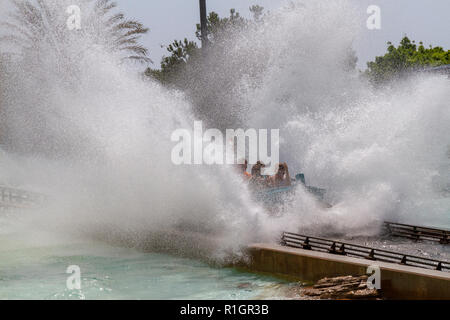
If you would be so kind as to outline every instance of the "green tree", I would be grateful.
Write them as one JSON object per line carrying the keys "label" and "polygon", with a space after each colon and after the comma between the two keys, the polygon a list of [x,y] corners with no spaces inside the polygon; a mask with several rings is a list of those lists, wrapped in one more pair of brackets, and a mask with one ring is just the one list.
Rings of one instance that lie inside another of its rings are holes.
{"label": "green tree", "polygon": [[[165,84],[181,85],[179,80],[183,78],[181,74],[186,71],[188,65],[193,66],[189,70],[198,69],[197,64],[197,57],[201,56],[200,49],[195,41],[190,41],[185,38],[184,40],[176,40],[166,47],[169,55],[162,58],[160,70],[149,68],[144,72],[148,76],[153,77]],[[264,8],[260,6],[256,5],[249,8],[253,15],[253,20],[245,19],[234,9],[230,9],[230,17],[221,18],[216,12],[211,12],[207,17],[207,26],[209,46],[208,51],[212,53],[223,52],[233,34],[236,34],[254,23],[261,21]],[[198,40],[201,40],[201,26],[197,23],[195,35]]]}
{"label": "green tree", "polygon": [[264,7],[258,5],[254,5],[248,9],[250,10],[250,11],[253,15],[253,19],[258,22],[260,21],[263,16]]}
{"label": "green tree", "polygon": [[183,41],[176,40],[171,44],[167,47],[167,51],[171,54],[168,56],[164,56],[161,62],[161,68],[160,70],[148,68],[144,73],[148,76],[153,77],[165,84],[167,84],[172,80],[176,78],[183,71],[190,59],[199,53],[198,46],[194,41],[188,41],[186,37]]}
{"label": "green tree", "polygon": [[431,45],[426,49],[421,41],[418,46],[406,36],[405,36],[397,47],[390,42],[388,44],[387,53],[383,56],[376,57],[375,60],[367,63],[368,68],[365,73],[371,82],[378,85],[401,78],[410,72],[415,70],[419,70],[429,66],[437,66],[446,64],[450,64],[450,50],[446,51],[441,47],[432,47]]}
{"label": "green tree", "polygon": [[[228,39],[231,33],[242,30],[248,23],[249,21],[241,16],[235,9],[230,9],[230,17],[220,18],[218,14],[214,12],[212,12],[208,15],[207,20],[208,39],[210,43],[214,44],[218,44],[226,39]],[[201,28],[200,24],[196,24],[196,37],[201,41]]]}
{"label": "green tree", "polygon": [[[186,39],[182,41],[176,40],[167,47],[168,56],[162,58],[160,71],[148,68],[145,72],[146,75],[155,78],[164,84],[183,90],[191,101],[196,115],[209,122],[209,124],[218,128],[222,126],[228,127],[239,122],[239,116],[235,110],[239,109],[240,102],[235,100],[235,96],[232,92],[243,77],[253,78],[261,68],[259,64],[265,64],[267,60],[258,58],[258,53],[251,47],[238,51],[234,49],[238,37],[245,37],[247,28],[254,27],[264,19],[262,7],[254,6],[249,9],[253,14],[253,19],[244,18],[232,8],[228,17],[221,18],[216,12],[209,13],[207,17],[207,26],[209,43],[207,48],[199,48],[195,42]],[[201,40],[201,28],[199,24],[195,33],[196,39]]]}

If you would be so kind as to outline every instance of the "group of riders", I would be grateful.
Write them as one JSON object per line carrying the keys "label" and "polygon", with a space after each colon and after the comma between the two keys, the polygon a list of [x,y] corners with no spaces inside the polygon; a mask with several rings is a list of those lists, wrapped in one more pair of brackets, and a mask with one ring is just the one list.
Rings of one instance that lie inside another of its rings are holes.
{"label": "group of riders", "polygon": [[239,164],[238,167],[239,173],[243,175],[244,179],[249,182],[252,186],[260,188],[269,188],[286,187],[291,185],[291,179],[289,173],[288,167],[286,163],[282,163],[278,164],[277,172],[273,176],[267,175],[262,175],[262,170],[266,165],[260,161],[253,165],[251,169],[251,173],[247,172],[248,162],[246,159],[243,164]]}

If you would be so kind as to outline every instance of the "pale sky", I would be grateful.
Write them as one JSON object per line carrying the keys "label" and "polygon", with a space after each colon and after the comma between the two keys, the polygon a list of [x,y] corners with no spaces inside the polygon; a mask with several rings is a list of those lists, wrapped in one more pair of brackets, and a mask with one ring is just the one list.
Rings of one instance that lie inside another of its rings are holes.
{"label": "pale sky", "polygon": [[[366,20],[362,18],[363,33],[355,40],[354,47],[359,58],[358,65],[359,69],[365,69],[367,61],[373,60],[376,55],[383,55],[386,51],[386,41],[397,43],[405,34],[412,39],[418,41],[424,41],[425,45],[438,45],[450,50],[450,0],[350,0],[360,9],[364,17],[368,16],[366,12],[368,5],[378,5],[381,10],[381,30],[369,30],[365,28]],[[194,40],[195,25],[199,22],[199,0],[116,0],[120,8],[128,17],[137,19],[150,28],[150,33],[143,38],[143,44],[149,48],[151,57],[154,62],[153,68],[159,67],[160,59],[167,51],[161,45],[167,45],[174,40],[187,38]],[[216,11],[222,16],[228,15],[230,8],[234,8],[242,14],[249,17],[249,7],[254,4],[258,4],[271,11],[285,4],[287,0],[207,0],[207,11]],[[6,11],[8,0],[0,0],[0,16]]]}
{"label": "pale sky", "polygon": [[[358,65],[359,69],[365,69],[367,61],[373,60],[375,56],[384,54],[386,50],[386,41],[397,43],[405,35],[418,42],[422,40],[427,45],[431,44],[442,46],[446,49],[450,49],[450,0],[351,0],[359,7],[365,16],[368,5],[378,5],[381,10],[381,30],[369,30],[365,28],[363,34],[355,40],[354,47],[359,58]],[[199,0],[116,0],[127,15],[138,19],[151,29],[150,33],[144,38],[144,44],[149,48],[151,57],[155,63],[152,67],[159,67],[160,58],[167,52],[160,45],[166,45],[177,39],[194,39],[195,24],[199,22]],[[207,0],[207,11],[216,11],[222,16],[229,15],[229,8],[234,8],[242,14],[249,16],[249,7],[254,4],[258,4],[269,10],[278,8],[284,4],[287,0]],[[361,21],[362,26],[366,26],[366,19]]]}

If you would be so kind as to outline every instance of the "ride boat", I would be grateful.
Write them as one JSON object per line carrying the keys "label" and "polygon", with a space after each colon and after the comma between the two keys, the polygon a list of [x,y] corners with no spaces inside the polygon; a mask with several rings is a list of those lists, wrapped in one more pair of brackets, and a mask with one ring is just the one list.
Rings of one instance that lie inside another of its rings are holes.
{"label": "ride boat", "polygon": [[325,198],[326,190],[322,188],[311,186],[306,184],[305,176],[302,172],[295,175],[295,179],[291,179],[291,185],[289,186],[274,187],[254,190],[254,194],[255,200],[264,204],[267,206],[282,205],[290,198],[294,195],[296,190],[300,187],[303,187],[307,192],[315,197],[318,201],[327,206],[331,206],[325,202]]}

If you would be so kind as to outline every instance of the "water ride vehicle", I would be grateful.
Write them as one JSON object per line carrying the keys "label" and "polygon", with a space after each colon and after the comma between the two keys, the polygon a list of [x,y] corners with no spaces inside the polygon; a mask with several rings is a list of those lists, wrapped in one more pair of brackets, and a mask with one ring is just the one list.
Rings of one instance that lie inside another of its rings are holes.
{"label": "water ride vehicle", "polygon": [[289,198],[294,195],[297,188],[301,187],[305,189],[308,193],[312,195],[321,203],[329,207],[331,206],[325,202],[325,198],[326,190],[322,188],[311,186],[306,184],[305,176],[302,172],[295,175],[295,179],[291,179],[291,185],[289,186],[274,187],[262,189],[255,190],[254,193],[255,199],[260,202],[267,206],[271,206],[284,204]]}

